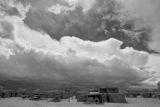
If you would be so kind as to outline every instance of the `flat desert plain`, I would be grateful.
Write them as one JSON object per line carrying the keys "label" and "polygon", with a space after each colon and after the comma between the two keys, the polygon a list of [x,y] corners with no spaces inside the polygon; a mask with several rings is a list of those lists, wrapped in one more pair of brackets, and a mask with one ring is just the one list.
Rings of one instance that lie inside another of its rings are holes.
{"label": "flat desert plain", "polygon": [[69,100],[65,100],[60,102],[52,102],[49,100],[32,101],[27,99],[15,98],[6,98],[4,99],[0,99],[0,107],[160,107],[160,101],[159,99],[145,98],[127,98],[128,103],[124,104],[120,103],[106,103],[102,105],[90,104],[85,104],[81,102],[76,102],[76,100],[74,99],[69,102],[67,101]]}

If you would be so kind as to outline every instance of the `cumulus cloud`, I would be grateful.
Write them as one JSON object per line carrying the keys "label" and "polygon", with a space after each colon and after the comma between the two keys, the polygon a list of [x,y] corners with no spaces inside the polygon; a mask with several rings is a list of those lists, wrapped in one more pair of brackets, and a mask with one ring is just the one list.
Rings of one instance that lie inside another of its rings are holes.
{"label": "cumulus cloud", "polygon": [[151,76],[153,77],[146,81],[151,81],[149,82],[154,84],[158,83],[159,80],[160,82],[160,66],[159,68],[160,60],[160,55],[154,54],[153,54],[149,56],[148,62],[146,66],[149,70],[150,72],[151,70],[150,75],[153,75]]}
{"label": "cumulus cloud", "polygon": [[[102,84],[121,85],[127,86],[133,84],[137,84],[143,81],[149,77],[148,73],[144,70],[142,70],[138,67],[143,67],[147,63],[148,55],[146,52],[140,52],[135,50],[131,48],[120,49],[122,42],[118,40],[114,39],[105,40],[100,42],[85,41],[76,37],[70,37],[68,36],[62,37],[60,41],[52,40],[47,34],[43,36],[43,34],[32,30],[22,23],[17,22],[17,29],[21,27],[21,30],[17,30],[17,40],[12,40],[8,43],[6,38],[3,38],[3,41],[1,41],[1,47],[6,48],[1,51],[1,58],[0,62],[1,70],[0,74],[9,79],[20,78],[34,80],[40,80],[42,79],[56,81],[64,81],[68,83],[72,83],[76,82],[79,83]],[[3,54],[4,50],[7,53]],[[19,32],[26,32],[23,34]],[[21,43],[22,40],[26,42]],[[33,35],[27,35],[31,33]],[[25,45],[29,43],[31,45]],[[49,43],[48,45],[47,40]]]}
{"label": "cumulus cloud", "polygon": [[[7,16],[7,20],[6,17],[2,17],[1,19],[0,30],[1,34],[0,39],[0,69],[1,67],[0,74],[5,79],[26,79],[31,81],[34,80],[41,81],[39,80],[60,81],[64,81],[67,83],[76,83],[87,84],[85,83],[94,84],[100,84],[105,85],[107,84],[121,86],[128,86],[132,85],[139,84],[152,77],[148,69],[141,69],[146,67],[146,65],[148,62],[149,53],[143,51],[139,51],[132,48],[128,47],[121,49],[123,42],[119,40],[112,38],[105,40],[98,41],[84,40],[80,38],[71,36],[62,36],[59,40],[55,39],[46,33],[39,30],[34,30],[24,23],[26,21],[21,17],[16,15],[14,16]],[[47,18],[47,16],[43,16]]]}

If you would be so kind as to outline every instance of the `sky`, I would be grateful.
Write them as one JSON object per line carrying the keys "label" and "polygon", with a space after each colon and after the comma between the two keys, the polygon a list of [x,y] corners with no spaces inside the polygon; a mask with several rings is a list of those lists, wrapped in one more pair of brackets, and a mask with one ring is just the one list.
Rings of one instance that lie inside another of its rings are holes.
{"label": "sky", "polygon": [[159,80],[160,82],[160,56],[159,54],[160,50],[159,45],[160,47],[160,16],[159,11],[160,0],[142,0],[96,0],[0,0],[0,78],[3,80],[10,80],[14,79],[35,81],[45,80],[52,81],[64,81],[67,83],[85,83],[106,85],[107,84],[119,86],[134,87],[138,86],[143,87],[156,85]]}

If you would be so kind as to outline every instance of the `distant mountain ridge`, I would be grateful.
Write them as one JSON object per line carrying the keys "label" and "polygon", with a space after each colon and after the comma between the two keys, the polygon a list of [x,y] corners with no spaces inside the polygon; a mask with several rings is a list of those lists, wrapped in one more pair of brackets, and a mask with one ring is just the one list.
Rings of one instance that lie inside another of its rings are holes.
{"label": "distant mountain ridge", "polygon": [[10,90],[23,89],[36,90],[34,89],[47,90],[58,89],[58,88],[62,89],[63,88],[69,88],[73,87],[71,88],[81,89],[79,88],[84,89],[88,89],[98,87],[104,87],[101,85],[96,85],[88,83],[84,84],[85,83],[67,83],[64,81],[48,81],[50,82],[46,81],[45,82],[43,81],[44,82],[40,81],[36,81],[32,82],[34,81],[17,80],[0,80],[0,86],[2,86],[5,88],[3,89]]}

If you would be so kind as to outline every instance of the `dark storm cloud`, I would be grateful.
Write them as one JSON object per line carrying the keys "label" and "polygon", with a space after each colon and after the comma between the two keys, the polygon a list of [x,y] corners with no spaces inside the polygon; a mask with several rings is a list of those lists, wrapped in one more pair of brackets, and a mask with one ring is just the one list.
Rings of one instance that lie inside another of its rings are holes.
{"label": "dark storm cloud", "polygon": [[[35,0],[31,0],[27,1],[30,2],[32,7],[31,7],[30,11],[26,14],[26,18],[24,19],[24,23],[30,27],[32,29],[49,34],[52,38],[59,40],[61,37],[66,35],[75,36],[85,40],[99,41],[111,38],[112,37],[120,40],[124,42],[122,46],[122,48],[129,46],[133,47],[138,50],[145,50],[149,52],[155,52],[148,48],[148,46],[147,42],[150,40],[149,35],[150,31],[149,28],[146,28],[142,27],[138,29],[135,28],[134,22],[133,18],[132,20],[129,19],[123,20],[122,16],[125,14],[120,11],[123,8],[122,5],[114,0],[95,0],[95,2],[91,3],[90,7],[88,7],[84,6],[84,3],[78,2],[76,3],[78,4],[71,5],[66,3],[69,3],[63,0],[58,1],[56,0],[39,0],[33,1]],[[64,12],[57,14],[49,10],[52,6],[56,6],[58,4],[65,7],[69,8],[73,7],[74,9],[73,10]],[[82,0],[82,2],[86,2],[84,1]],[[87,8],[88,10],[85,9]]]}
{"label": "dark storm cloud", "polygon": [[[151,0],[120,0],[124,7],[124,10],[129,12],[131,14],[126,17],[128,17],[136,19],[136,23],[134,23],[138,26],[136,27],[149,27],[151,31],[149,37],[150,37],[150,41],[148,42],[149,46],[149,48],[153,49],[159,52],[160,52],[160,47],[159,49],[160,43],[159,45],[160,41],[160,12],[159,13],[160,9],[160,1],[158,0],[153,0],[155,1]],[[141,21],[138,21],[139,20]]]}

